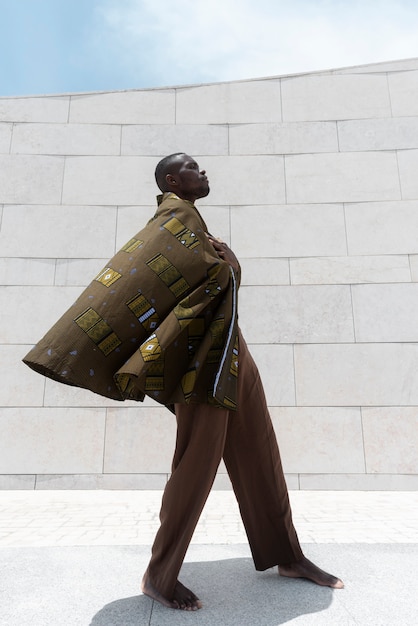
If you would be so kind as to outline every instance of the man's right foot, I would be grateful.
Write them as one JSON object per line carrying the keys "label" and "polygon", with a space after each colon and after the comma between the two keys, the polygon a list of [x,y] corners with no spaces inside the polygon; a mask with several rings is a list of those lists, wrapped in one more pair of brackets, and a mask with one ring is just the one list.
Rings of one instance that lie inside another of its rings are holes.
{"label": "man's right foot", "polygon": [[344,583],[338,578],[324,571],[310,561],[304,556],[303,556],[301,560],[285,565],[278,565],[279,575],[294,578],[305,578],[321,586],[328,586],[332,588],[339,589],[344,588]]}
{"label": "man's right foot", "polygon": [[176,583],[173,595],[171,600],[169,600],[162,595],[154,586],[150,580],[148,572],[147,571],[144,575],[141,586],[142,592],[154,600],[169,608],[184,610],[189,611],[194,611],[202,608],[202,604],[195,594],[178,581]]}

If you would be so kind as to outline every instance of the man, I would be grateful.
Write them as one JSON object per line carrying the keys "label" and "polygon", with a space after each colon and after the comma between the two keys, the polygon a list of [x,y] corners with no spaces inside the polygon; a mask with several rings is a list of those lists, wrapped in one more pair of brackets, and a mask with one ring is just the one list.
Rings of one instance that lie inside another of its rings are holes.
{"label": "man", "polygon": [[193,158],[181,152],[163,158],[155,169],[156,181],[162,193],[155,216],[108,264],[72,307],[26,357],[25,362],[36,371],[68,384],[81,386],[111,398],[142,400],[147,394],[176,413],[177,437],[171,475],[164,492],[160,515],[161,524],[153,545],[151,559],[142,581],[142,592],[167,607],[191,611],[202,607],[199,598],[179,582],[178,575],[196,525],[213,483],[220,462],[223,458],[237,498],[256,569],[263,570],[277,565],[281,576],[306,578],[319,585],[342,588],[341,580],[321,570],[303,555],[294,527],[279,452],[258,371],[237,326],[237,292],[240,280],[240,267],[236,257],[226,244],[210,234],[194,203],[209,194],[209,180]]}
{"label": "man", "polygon": [[[220,460],[224,460],[236,494],[257,569],[266,569],[278,564],[280,575],[307,578],[320,585],[340,588],[344,585],[338,578],[324,572],[303,556],[292,522],[290,508],[278,450],[257,370],[241,335],[239,339],[237,406],[236,411],[210,404],[175,404],[178,427],[177,441],[173,464],[173,471],[164,493],[160,517],[161,525],[154,543],[151,560],[142,582],[143,592],[168,607],[195,610],[201,607],[200,599],[177,580],[177,574],[194,529],[214,479]],[[172,194],[191,203],[209,194],[209,184],[204,170],[200,171],[194,159],[184,154],[174,154],[161,161],[156,170],[156,181],[163,194]],[[219,257],[230,265],[239,282],[239,263],[227,245],[207,233],[208,239]]]}

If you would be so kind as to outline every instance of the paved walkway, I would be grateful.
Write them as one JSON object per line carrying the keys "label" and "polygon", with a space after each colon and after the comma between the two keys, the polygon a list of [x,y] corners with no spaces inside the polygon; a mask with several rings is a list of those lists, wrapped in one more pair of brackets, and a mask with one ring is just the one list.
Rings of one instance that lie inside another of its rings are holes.
{"label": "paved walkway", "polygon": [[[150,545],[158,526],[158,515],[161,498],[161,491],[0,491],[0,546],[18,547],[29,546],[135,545]],[[293,491],[290,495],[295,524],[301,543],[418,543],[418,492],[359,492]],[[210,495],[194,536],[193,544],[238,544],[247,542],[234,495],[229,491],[213,491]]]}
{"label": "paved walkway", "polygon": [[212,491],[198,526],[181,573],[181,579],[201,596],[205,608],[193,614],[165,609],[139,593],[139,581],[149,559],[150,545],[157,527],[161,491],[2,491],[0,495],[0,626],[181,626],[276,626],[290,623],[295,626],[417,626],[418,619],[418,492],[290,492],[295,524],[306,555],[321,566],[342,578],[346,585],[345,590],[330,590],[305,581],[279,578],[275,569],[255,573],[234,496],[231,492]]}

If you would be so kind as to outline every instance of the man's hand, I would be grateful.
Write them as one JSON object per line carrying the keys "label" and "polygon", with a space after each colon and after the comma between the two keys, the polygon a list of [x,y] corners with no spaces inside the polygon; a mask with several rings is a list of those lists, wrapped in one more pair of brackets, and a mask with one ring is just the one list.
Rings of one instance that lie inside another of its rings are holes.
{"label": "man's hand", "polygon": [[207,234],[208,239],[214,248],[220,258],[228,263],[232,268],[238,272],[240,267],[238,260],[235,255],[225,242],[221,241],[220,239],[216,238],[209,234]]}

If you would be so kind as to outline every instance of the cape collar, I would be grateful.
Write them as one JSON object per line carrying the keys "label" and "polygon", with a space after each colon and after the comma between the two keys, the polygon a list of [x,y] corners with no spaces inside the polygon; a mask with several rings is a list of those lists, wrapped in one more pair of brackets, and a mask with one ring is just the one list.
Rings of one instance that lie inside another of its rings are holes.
{"label": "cape collar", "polygon": [[[174,193],[172,192],[165,192],[162,194],[157,195],[157,202],[158,206],[164,201],[167,199],[171,199],[180,200],[182,199]],[[183,202],[185,202],[191,206],[191,207],[195,208],[194,203],[188,200],[183,199]]]}

